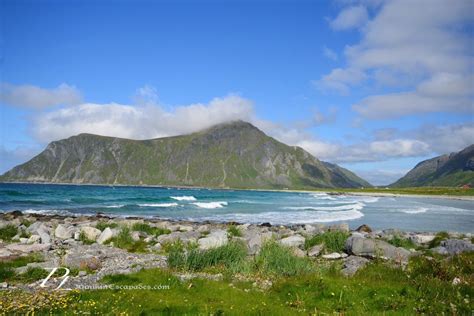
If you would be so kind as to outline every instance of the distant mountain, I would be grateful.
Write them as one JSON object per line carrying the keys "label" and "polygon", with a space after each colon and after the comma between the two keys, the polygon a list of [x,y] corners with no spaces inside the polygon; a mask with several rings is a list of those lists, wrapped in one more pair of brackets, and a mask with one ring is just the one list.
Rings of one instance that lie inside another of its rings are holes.
{"label": "distant mountain", "polygon": [[459,186],[467,184],[473,186],[474,186],[474,144],[473,144],[459,152],[440,156],[427,160],[421,162],[417,165],[403,177],[391,185],[393,187],[405,187],[428,186]]}
{"label": "distant mountain", "polygon": [[146,140],[134,140],[86,134],[82,134],[50,143],[44,151],[29,161],[10,170],[0,177],[0,181],[9,182],[13,181],[32,182],[155,185],[196,186],[211,187],[293,189],[342,187],[349,188],[371,185],[350,171],[333,164],[322,162],[301,148],[286,145],[268,136],[254,126],[246,122],[238,121],[217,125],[206,130],[186,135]]}

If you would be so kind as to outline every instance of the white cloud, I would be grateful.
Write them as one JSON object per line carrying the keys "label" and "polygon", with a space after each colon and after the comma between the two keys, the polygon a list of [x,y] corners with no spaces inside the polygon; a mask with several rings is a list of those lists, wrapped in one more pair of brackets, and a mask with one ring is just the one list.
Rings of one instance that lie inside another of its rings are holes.
{"label": "white cloud", "polygon": [[98,104],[88,103],[52,111],[38,115],[33,121],[32,132],[35,138],[42,142],[47,142],[64,138],[81,133],[90,133],[102,135],[138,139],[145,139],[176,135],[188,133],[203,129],[219,123],[237,119],[252,120],[253,116],[253,106],[251,101],[235,95],[229,95],[222,98],[216,98],[205,104],[198,103],[185,106],[179,106],[170,111],[165,111],[162,107],[155,105],[132,106],[113,103],[109,104]]}
{"label": "white cloud", "polygon": [[64,83],[60,84],[58,87],[51,89],[46,89],[31,85],[14,85],[6,83],[0,83],[0,102],[13,106],[37,109],[60,105],[69,105],[81,103],[82,98],[81,94],[76,87],[68,85]]}
{"label": "white cloud", "polygon": [[337,30],[345,30],[353,28],[361,27],[367,22],[368,18],[368,14],[366,8],[361,5],[356,6],[351,6],[342,10],[334,20],[330,21],[330,25],[332,29]]}
{"label": "white cloud", "polygon": [[325,46],[323,48],[323,52],[324,56],[334,61],[336,61],[338,60],[338,56],[337,53]]}
{"label": "white cloud", "polygon": [[[347,68],[336,68],[316,82],[319,89],[334,90],[346,95],[352,87],[363,84],[372,85],[383,92],[370,95],[355,104],[353,109],[363,116],[373,119],[382,118],[390,118],[419,113],[438,112],[466,112],[473,111],[474,83],[472,72],[474,61],[472,51],[473,32],[466,31],[466,26],[474,21],[474,2],[469,0],[450,1],[446,0],[433,0],[428,3],[423,0],[395,0],[384,2],[376,12],[374,18],[367,23],[361,31],[362,38],[359,43],[346,47],[345,54],[347,61]],[[383,91],[384,86],[396,86],[404,88],[395,93]],[[341,11],[340,15],[353,7]]]}

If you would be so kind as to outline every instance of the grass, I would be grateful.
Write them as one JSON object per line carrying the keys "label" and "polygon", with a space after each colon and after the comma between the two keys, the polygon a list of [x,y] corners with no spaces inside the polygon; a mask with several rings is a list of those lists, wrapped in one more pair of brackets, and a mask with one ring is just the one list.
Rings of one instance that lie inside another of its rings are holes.
{"label": "grass", "polygon": [[239,228],[235,225],[230,225],[227,230],[229,236],[234,237],[241,237],[242,235],[242,233]]}
{"label": "grass", "polygon": [[13,237],[17,235],[18,234],[18,230],[15,225],[9,224],[1,228],[0,229],[0,240],[7,241],[11,241]]}
{"label": "grass", "polygon": [[390,244],[397,247],[402,247],[409,250],[410,249],[415,249],[418,247],[409,239],[403,238],[398,235],[394,235],[392,239],[387,239],[386,241]]}
{"label": "grass", "polygon": [[113,229],[118,227],[118,224],[114,222],[110,222],[100,221],[96,224],[96,228],[102,231],[107,228]]}
{"label": "grass", "polygon": [[346,232],[336,231],[329,231],[324,233],[316,235],[306,239],[305,244],[305,249],[309,249],[316,245],[324,244],[325,248],[328,252],[342,252],[345,247],[345,243],[350,234]]}
{"label": "grass", "polygon": [[441,241],[445,240],[449,238],[449,234],[447,232],[441,231],[443,232],[438,232],[435,236],[435,237],[429,244],[429,248],[432,248],[440,246]]}
{"label": "grass", "polygon": [[79,238],[79,239],[82,243],[86,245],[90,245],[96,242],[94,241],[96,240],[92,240],[88,238],[87,238],[86,234],[83,232],[81,232]]}
{"label": "grass", "polygon": [[42,256],[37,254],[26,256],[20,257],[10,260],[0,261],[0,282],[11,281],[17,276],[14,269],[20,267],[25,266],[29,263],[38,262],[44,261],[43,260]]}
{"label": "grass", "polygon": [[112,238],[106,242],[109,243],[107,244],[111,243],[115,244],[113,245],[119,248],[124,249],[130,252],[142,252],[142,253],[147,251],[148,244],[145,241],[141,240],[136,241],[132,239],[131,235],[130,234],[130,229],[127,227],[123,227],[117,236]]}
{"label": "grass", "polygon": [[180,241],[169,246],[168,251],[169,252],[168,263],[169,267],[176,269],[191,271],[201,271],[211,267],[231,268],[242,264],[246,256],[247,252],[245,245],[239,242],[230,242],[225,245],[207,250],[201,250],[196,247],[186,250]]}
{"label": "grass", "polygon": [[[202,279],[194,279],[182,282],[170,271],[161,269],[143,270],[133,274],[108,276],[103,279],[105,283],[127,288],[135,287],[135,290],[114,289],[87,291],[69,291],[66,297],[56,293],[46,300],[36,298],[45,294],[14,291],[0,291],[0,303],[6,313],[21,314],[34,307],[38,314],[70,314],[74,313],[87,314],[177,315],[184,314],[223,315],[415,315],[419,314],[432,315],[471,315],[474,305],[472,301],[474,294],[473,273],[474,253],[466,253],[448,259],[437,257],[430,259],[419,257],[413,257],[405,270],[376,261],[359,271],[354,277],[348,278],[328,270],[318,269],[305,274],[298,273],[291,276],[280,274],[257,274],[254,278],[271,277],[273,284],[269,289],[262,291],[252,285],[253,280],[246,281],[228,280],[214,281]],[[281,252],[281,248],[276,249],[274,244],[268,243],[265,248],[272,253],[272,257],[282,258],[274,253]],[[452,285],[452,280],[455,276],[461,279],[460,285]]]}
{"label": "grass", "polygon": [[149,235],[156,236],[172,233],[169,229],[165,229],[157,227],[153,227],[146,223],[135,223],[132,227],[133,232],[134,231],[138,231],[146,233]]}

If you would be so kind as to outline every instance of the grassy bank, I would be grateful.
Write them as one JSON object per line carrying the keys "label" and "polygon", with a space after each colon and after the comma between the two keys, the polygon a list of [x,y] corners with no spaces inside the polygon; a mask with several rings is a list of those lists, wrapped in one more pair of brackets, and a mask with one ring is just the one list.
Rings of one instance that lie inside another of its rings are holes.
{"label": "grassy bank", "polygon": [[[436,314],[470,315],[474,307],[472,300],[474,293],[474,253],[467,253],[449,258],[440,256],[412,258],[405,270],[382,261],[374,261],[352,277],[344,277],[339,273],[338,262],[324,262],[295,257],[289,250],[270,241],[256,257],[246,257],[237,243],[206,251],[200,251],[194,248],[186,249],[178,245],[170,248],[171,260],[169,269],[151,269],[132,274],[107,276],[103,280],[104,285],[114,286],[114,289],[29,293],[18,291],[0,291],[0,301],[3,311],[20,313],[32,310],[42,313],[87,314],[174,315],[182,314],[225,315],[280,315],[307,314],[324,315],[328,314],[361,315],[381,314],[388,315]],[[199,278],[182,281],[176,275],[197,272],[223,276],[217,281]]]}

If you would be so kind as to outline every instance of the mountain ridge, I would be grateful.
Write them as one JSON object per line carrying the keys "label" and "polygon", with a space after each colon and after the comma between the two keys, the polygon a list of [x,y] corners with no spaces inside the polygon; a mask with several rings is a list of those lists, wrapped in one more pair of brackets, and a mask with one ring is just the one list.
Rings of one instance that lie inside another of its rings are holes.
{"label": "mountain ridge", "polygon": [[143,140],[137,140],[84,133],[50,143],[44,151],[27,162],[13,168],[0,177],[0,181],[44,182],[51,183],[151,185],[190,186],[226,188],[277,189],[288,188],[297,189],[371,186],[367,182],[348,170],[335,165],[321,161],[298,146],[289,146],[270,137],[250,123],[242,121],[235,121],[219,124],[191,134]]}
{"label": "mountain ridge", "polygon": [[467,185],[474,186],[474,143],[460,151],[442,155],[429,159],[420,162],[404,176],[389,186],[391,187],[439,186],[458,186]]}

